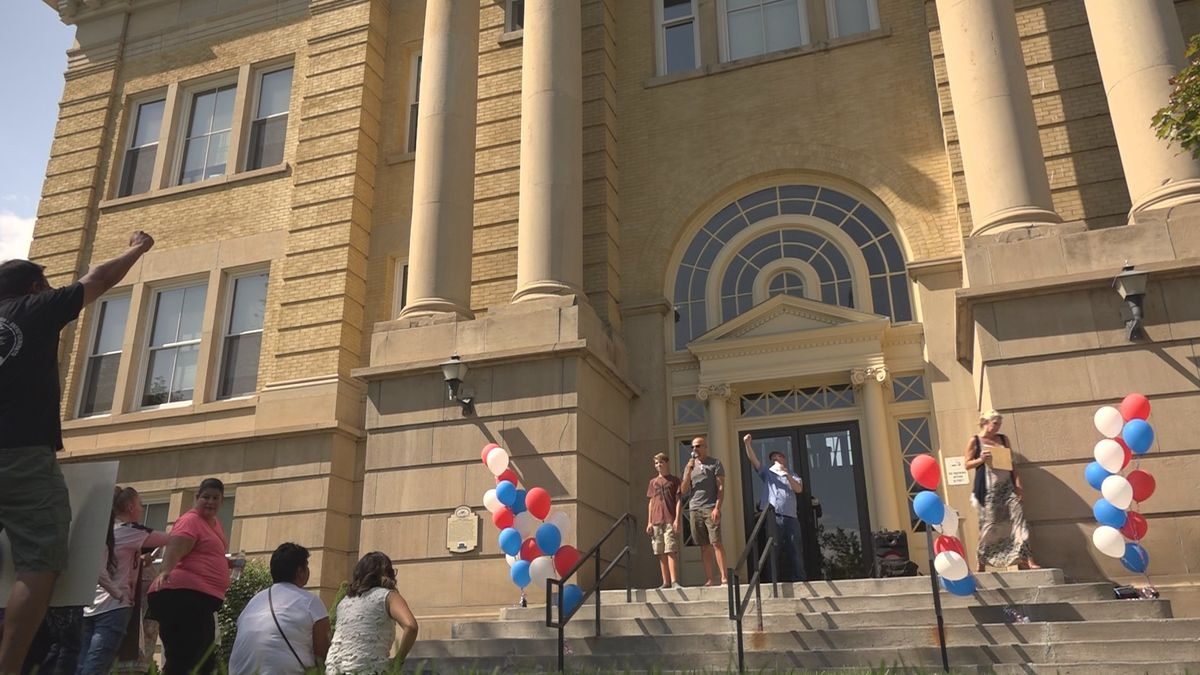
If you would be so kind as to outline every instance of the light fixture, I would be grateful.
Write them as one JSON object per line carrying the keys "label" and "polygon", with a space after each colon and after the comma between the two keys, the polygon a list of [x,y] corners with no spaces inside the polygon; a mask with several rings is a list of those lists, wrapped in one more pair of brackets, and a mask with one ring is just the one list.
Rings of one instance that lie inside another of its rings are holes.
{"label": "light fixture", "polygon": [[1130,317],[1125,322],[1127,339],[1132,342],[1145,338],[1143,327],[1143,305],[1148,277],[1148,273],[1136,271],[1133,265],[1127,261],[1122,270],[1113,280],[1112,286],[1117,289],[1121,297],[1125,301]]}
{"label": "light fixture", "polygon": [[462,383],[469,368],[467,363],[461,361],[458,355],[454,354],[449,360],[440,364],[444,379],[447,385],[449,399],[462,405],[464,415],[470,414],[473,410],[473,398],[462,394]]}

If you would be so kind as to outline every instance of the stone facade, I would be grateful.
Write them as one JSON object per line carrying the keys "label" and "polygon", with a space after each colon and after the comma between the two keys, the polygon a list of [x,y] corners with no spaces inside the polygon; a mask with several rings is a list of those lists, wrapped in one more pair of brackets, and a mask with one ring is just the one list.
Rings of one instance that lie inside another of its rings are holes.
{"label": "stone facade", "polygon": [[[944,459],[961,456],[981,407],[1007,412],[1039,561],[1081,579],[1124,578],[1124,570],[1089,547],[1091,491],[1081,477],[1096,439],[1090,411],[1135,389],[1151,396],[1159,441],[1147,462],[1160,490],[1145,506],[1155,578],[1186,602],[1200,577],[1195,491],[1185,479],[1200,452],[1183,421],[1200,400],[1194,301],[1200,290],[1200,213],[1192,207],[1199,167],[1147,135],[1144,100],[1166,95],[1156,76],[1180,64],[1183,36],[1200,30],[1200,2],[1156,0],[1116,9],[1111,0],[867,1],[868,24],[852,31],[836,0],[798,0],[806,36],[799,45],[735,59],[725,0],[693,0],[682,19],[652,2],[524,0],[453,1],[291,0],[80,2],[47,2],[77,28],[31,254],[59,284],[120,250],[131,229],[147,229],[159,242],[111,297],[129,297],[108,414],[80,415],[99,315],[90,309],[64,341],[66,461],[120,458],[120,477],[177,518],[201,477],[221,476],[234,496],[231,546],[260,557],[288,539],[314,550],[312,585],[330,597],[362,552],[384,550],[399,563],[402,590],[424,616],[475,611],[516,599],[480,498],[491,479],[476,458],[487,441],[509,447],[529,484],[545,486],[574,523],[566,538],[586,549],[623,512],[642,515],[651,457],[705,434],[727,470],[725,550],[740,554],[753,502],[739,439],[746,432],[794,451],[826,505],[826,531],[908,530],[915,558],[924,544],[908,513],[903,457],[929,449]],[[141,406],[157,292],[183,284],[206,287],[190,397],[166,405]],[[268,274],[256,383],[246,396],[219,397],[234,278],[247,271]],[[226,166],[201,182],[178,184],[197,92],[232,86]],[[263,73],[293,69],[281,159],[250,169]],[[1126,259],[1151,272],[1145,343],[1125,341],[1118,296],[1106,286]],[[145,190],[122,192],[140,103],[162,99],[163,121]],[[479,550],[459,555],[446,550],[445,517],[465,503],[484,516]],[[438,364],[456,353],[466,363],[473,413],[448,400]],[[693,68],[668,68],[662,22],[691,25]],[[963,515],[968,551],[976,538],[968,485],[943,489]],[[1148,26],[1158,43],[1127,48],[1122,25]],[[656,581],[642,541],[631,572],[640,584]],[[700,574],[694,546],[683,552],[685,581]]]}

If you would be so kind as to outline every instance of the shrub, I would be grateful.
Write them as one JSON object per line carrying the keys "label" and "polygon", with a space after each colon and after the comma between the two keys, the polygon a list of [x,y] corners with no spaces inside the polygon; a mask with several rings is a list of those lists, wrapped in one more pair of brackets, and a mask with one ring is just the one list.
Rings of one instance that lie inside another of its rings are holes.
{"label": "shrub", "polygon": [[328,612],[330,623],[330,633],[331,637],[336,628],[337,610],[338,606],[341,601],[348,593],[348,582],[344,581],[340,584]]}
{"label": "shrub", "polygon": [[220,636],[219,661],[222,669],[226,669],[237,633],[237,620],[249,601],[259,592],[269,587],[272,583],[269,567],[265,563],[255,560],[248,560],[240,577],[231,583],[223,603],[218,613],[218,628]]}

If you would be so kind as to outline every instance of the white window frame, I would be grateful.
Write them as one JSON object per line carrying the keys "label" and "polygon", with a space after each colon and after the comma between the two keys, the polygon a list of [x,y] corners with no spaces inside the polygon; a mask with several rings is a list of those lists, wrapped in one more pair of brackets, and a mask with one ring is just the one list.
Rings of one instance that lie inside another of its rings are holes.
{"label": "white window frame", "polygon": [[514,27],[513,23],[514,11],[514,5],[518,2],[524,2],[524,0],[505,0],[504,23],[503,35],[507,37],[515,37],[519,35],[523,35],[523,20],[522,27],[518,28]]}
{"label": "white window frame", "polygon": [[[233,335],[229,331],[234,303],[236,299],[236,283],[239,279],[263,275],[267,276],[267,294],[270,290],[270,272],[268,267],[256,267],[251,269],[244,269],[226,274],[224,284],[225,288],[224,309],[219,331],[219,343],[215,346],[219,356],[216,360],[216,367],[211,376],[212,384],[212,400],[237,400],[253,397],[257,391],[242,394],[236,394],[228,396],[221,396],[221,381],[224,371],[227,339]],[[265,310],[264,313],[264,326],[254,331],[248,331],[236,334],[242,336],[258,333],[261,337],[264,333],[265,321]],[[260,342],[260,369],[262,355]],[[257,374],[256,376],[256,391],[257,389]]]}
{"label": "white window frame", "polygon": [[691,8],[691,15],[686,18],[674,19],[669,22],[664,21],[664,15],[663,0],[653,0],[654,7],[657,42],[657,74],[662,75],[672,74],[667,72],[666,37],[667,28],[688,23],[693,25],[693,69],[700,68],[700,50],[697,0],[689,0]]}
{"label": "white window frame", "polygon": [[[169,112],[168,97],[168,91],[160,90],[150,94],[143,94],[130,98],[128,102],[129,113],[125,131],[125,142],[122,147],[118,161],[119,168],[113,196],[117,198],[135,196],[156,191],[158,178],[154,166],[151,170],[150,186],[146,191],[121,195],[121,188],[126,178],[126,159],[128,152],[134,149],[132,145],[135,139],[136,129],[139,119],[141,106],[158,101],[163,101],[163,114],[160,124],[159,132],[154,142],[156,149],[156,167],[163,149],[163,130],[171,123],[167,116]],[[144,148],[149,146],[138,146]]]}
{"label": "white window frame", "polygon": [[[284,161],[282,157],[280,163],[251,168],[250,163],[252,149],[251,145],[254,124],[260,120],[289,115],[289,126],[292,107],[292,96],[295,90],[295,64],[290,60],[257,67],[253,75],[253,85],[250,91],[250,105],[247,111],[247,122],[244,129],[245,139],[238,165],[241,170],[255,170],[268,168],[281,165]],[[291,88],[289,92],[289,104],[287,112],[274,114],[261,118],[257,116],[259,103],[261,98],[263,78],[267,75],[279,72],[290,68],[293,72]],[[285,148],[284,155],[286,158],[286,146],[287,140],[285,131]]]}
{"label": "white window frame", "polygon": [[208,314],[208,305],[212,300],[208,277],[192,277],[188,278],[150,288],[142,338],[139,348],[142,352],[139,359],[138,377],[136,389],[136,410],[149,410],[179,408],[193,405],[203,399],[203,392],[199,392],[194,381],[192,399],[159,404],[143,405],[145,393],[145,381],[149,366],[150,356],[155,351],[194,344],[198,345],[197,366],[197,381],[204,369],[203,354],[204,333],[208,327],[202,320],[201,336],[195,340],[173,343],[154,349],[150,347],[156,315],[156,300],[160,293],[184,288],[205,287],[205,303],[202,317]]}
{"label": "white window frame", "polygon": [[[728,6],[726,0],[717,0],[718,18],[718,32],[721,62],[731,62],[728,29]],[[807,0],[796,0],[800,22],[801,43],[796,48],[812,45],[811,33],[807,11]],[[777,53],[772,51],[765,51],[761,54],[743,57],[737,60],[750,59]],[[765,47],[765,34],[764,36],[764,49]]]}
{"label": "white window frame", "polygon": [[[841,37],[845,37],[841,33],[837,24],[837,15],[836,8],[837,0],[826,0],[826,5],[829,35],[830,39],[835,39]],[[848,35],[861,35],[873,31],[879,30],[881,26],[878,7],[878,0],[866,0],[867,4],[869,23],[868,31],[852,33]]]}
{"label": "white window frame", "polygon": [[396,259],[393,264],[393,284],[392,288],[393,292],[392,314],[390,318],[397,318],[407,302],[408,282],[408,259]]}
{"label": "white window frame", "polygon": [[412,55],[410,65],[410,79],[408,103],[408,124],[405,131],[406,153],[415,154],[418,134],[419,98],[420,77],[422,62],[422,51],[419,50]]}
{"label": "white window frame", "polygon": [[[114,414],[111,407],[108,412],[86,413],[82,412],[89,381],[88,376],[92,359],[99,356],[106,356],[115,354],[124,356],[121,348],[114,352],[94,353],[94,348],[101,326],[101,311],[105,303],[123,298],[129,301],[129,305],[121,332],[121,342],[123,346],[130,322],[130,314],[134,309],[131,289],[125,289],[118,292],[103,296],[95,303],[88,335],[82,373],[81,384],[79,388],[76,412],[78,418],[89,418],[106,417]],[[116,393],[121,385],[120,379],[114,384],[114,406],[116,402]]]}
{"label": "white window frame", "polygon": [[226,156],[226,169],[223,175],[183,184],[181,175],[188,138],[188,130],[191,124],[191,113],[196,95],[231,85],[235,88],[235,98],[230,130],[229,151],[235,150],[235,137],[243,133],[243,129],[238,128],[238,103],[236,98],[237,92],[243,85],[237,72],[227,73],[191,83],[184,88],[179,97],[180,110],[172,121],[175,125],[174,134],[174,152],[171,161],[171,171],[167,184],[171,186],[196,185],[234,174],[237,170],[237,157]]}

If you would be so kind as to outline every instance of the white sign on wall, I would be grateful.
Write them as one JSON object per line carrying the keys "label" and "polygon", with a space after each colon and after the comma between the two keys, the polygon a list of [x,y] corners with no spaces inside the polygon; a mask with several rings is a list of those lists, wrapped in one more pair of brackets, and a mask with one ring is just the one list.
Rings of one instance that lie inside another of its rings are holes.
{"label": "white sign on wall", "polygon": [[965,459],[962,457],[952,457],[946,459],[944,462],[947,483],[950,485],[963,485],[970,484],[970,480],[968,472],[965,466]]}

